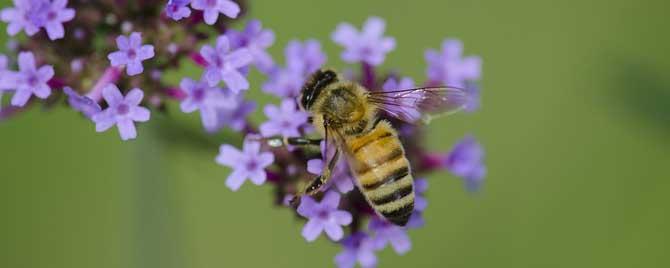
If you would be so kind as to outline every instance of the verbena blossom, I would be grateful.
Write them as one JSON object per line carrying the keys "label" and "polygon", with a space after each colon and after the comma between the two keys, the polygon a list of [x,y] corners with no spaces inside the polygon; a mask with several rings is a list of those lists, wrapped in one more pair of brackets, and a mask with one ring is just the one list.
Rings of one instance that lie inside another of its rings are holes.
{"label": "verbena blossom", "polygon": [[483,163],[484,157],[484,151],[482,146],[476,141],[474,137],[468,135],[456,144],[449,154],[445,161],[445,165],[450,172],[457,176],[461,177],[465,182],[466,187],[471,190],[477,190],[480,186],[486,173],[486,168]]}
{"label": "verbena blossom", "polygon": [[408,252],[411,248],[411,242],[405,228],[397,226],[389,222],[378,217],[374,217],[370,220],[368,229],[373,233],[372,236],[373,244],[376,249],[380,250],[385,248],[389,243],[396,253],[402,255]]}
{"label": "verbena blossom", "polygon": [[230,18],[236,18],[240,12],[240,8],[238,4],[233,1],[229,0],[192,0],[191,7],[194,9],[203,11],[204,19],[206,23],[210,25],[214,24],[217,20],[220,12],[221,13]]}
{"label": "verbena blossom", "polygon": [[102,109],[99,104],[88,97],[80,95],[70,87],[64,87],[63,89],[64,93],[68,96],[68,102],[71,107],[85,115],[88,118],[92,118],[96,114],[100,113]]}
{"label": "verbena blossom", "polygon": [[322,50],[321,45],[317,40],[308,40],[303,43],[296,40],[290,41],[285,50],[286,67],[282,68],[275,68],[269,75],[269,80],[263,86],[263,91],[276,96],[284,98],[294,97],[298,96],[300,89],[309,75],[321,67],[325,63],[327,58],[325,54]]}
{"label": "verbena blossom", "polygon": [[371,238],[366,234],[362,232],[357,232],[352,234],[341,242],[344,250],[335,256],[335,263],[340,268],[351,268],[355,267],[356,263],[359,263],[362,268],[369,268],[376,267],[377,263],[377,258],[375,254],[376,250],[377,250]]}
{"label": "verbena blossom", "polygon": [[0,19],[4,22],[8,23],[7,32],[11,37],[23,30],[28,36],[32,36],[38,32],[41,26],[31,19],[39,16],[39,12],[40,12],[38,4],[41,1],[27,0],[14,0],[14,6],[12,7],[6,8],[0,11]]}
{"label": "verbena blossom", "polygon": [[124,97],[115,84],[108,84],[103,90],[103,96],[108,105],[108,108],[92,116],[92,120],[96,123],[96,132],[103,132],[116,125],[122,140],[136,139],[137,134],[134,122],[147,122],[150,118],[150,112],[147,108],[139,106],[142,100],[144,95],[142,90],[138,88],[133,89]]}
{"label": "verbena blossom", "polygon": [[251,63],[253,59],[252,55],[246,48],[242,48],[231,50],[230,42],[227,36],[223,35],[217,38],[215,48],[205,44],[200,51],[201,56],[207,61],[207,65],[205,73],[205,77],[210,86],[216,86],[220,81],[224,81],[228,88],[237,94],[242,90],[247,90],[249,87],[249,83],[245,76],[238,70],[245,67]]}
{"label": "verbena blossom", "polygon": [[11,87],[10,83],[15,82],[15,92],[11,102],[12,105],[21,107],[25,105],[32,95],[45,100],[51,93],[51,89],[47,83],[54,75],[54,68],[49,65],[42,66],[38,68],[36,65],[34,54],[30,52],[20,52],[18,59],[19,71],[15,74],[13,74],[13,79],[8,79],[5,85],[0,87],[7,88]]}
{"label": "verbena blossom", "polygon": [[182,112],[189,113],[199,110],[202,123],[205,128],[215,128],[219,122],[218,113],[219,109],[230,108],[234,107],[236,100],[233,98],[226,96],[222,88],[209,86],[208,82],[202,81],[195,81],[189,78],[183,78],[180,84],[180,87],[186,94],[185,98],[181,101],[180,107]]}
{"label": "verbena blossom", "polygon": [[344,23],[340,24],[332,35],[332,40],[345,48],[344,52],[340,55],[344,61],[349,63],[362,62],[375,66],[380,65],[384,61],[386,54],[395,49],[395,38],[383,36],[385,29],[385,21],[377,17],[370,17],[364,24],[361,33],[352,25],[348,23]]}
{"label": "verbena blossom", "polygon": [[7,31],[11,36],[15,35],[23,29],[29,37],[38,32],[40,28],[44,28],[50,40],[63,39],[65,32],[62,24],[73,19],[75,15],[75,10],[67,7],[68,0],[14,0],[14,7],[3,9],[0,15],[0,19],[9,23]]}
{"label": "verbena blossom", "polygon": [[256,107],[256,103],[252,101],[245,100],[243,96],[237,95],[237,99],[234,106],[229,108],[225,107],[218,110],[218,125],[212,129],[208,129],[210,132],[218,129],[222,127],[227,126],[236,131],[240,131],[244,130],[247,125],[247,117],[254,111]]}
{"label": "verbena blossom", "polygon": [[117,37],[116,41],[119,51],[111,53],[108,56],[112,66],[120,66],[125,65],[126,67],[127,74],[131,76],[142,73],[144,69],[142,62],[143,61],[154,57],[154,49],[153,45],[142,45],[142,40],[141,33],[135,32],[126,37],[122,35]]}
{"label": "verbena blossom", "polygon": [[261,143],[250,138],[245,139],[242,151],[238,150],[231,145],[225,144],[220,147],[220,152],[216,159],[216,163],[232,168],[233,170],[226,180],[226,186],[236,192],[247,179],[257,185],[263,184],[266,180],[267,176],[264,169],[273,163],[274,159],[274,154],[267,152],[261,152]]}
{"label": "verbena blossom", "polygon": [[180,20],[184,18],[189,17],[191,13],[191,9],[187,6],[190,4],[191,0],[169,0],[166,6],[165,11],[167,16],[175,20]]}
{"label": "verbena blossom", "polygon": [[427,74],[430,81],[438,82],[448,86],[463,88],[466,86],[466,82],[479,80],[481,75],[481,61],[480,57],[476,56],[463,57],[463,45],[461,41],[454,39],[447,39],[442,42],[442,51],[428,50],[425,54],[425,58],[428,63]]}
{"label": "verbena blossom", "polygon": [[13,76],[13,72],[12,72],[6,68],[8,68],[8,59],[6,55],[2,54],[0,54],[0,93],[4,90],[11,89],[13,85],[12,81],[11,83],[11,79]]}
{"label": "verbena blossom", "polygon": [[[32,19],[35,23],[35,24],[45,28],[45,29],[50,40],[55,40],[63,38],[65,34],[63,23],[67,22],[73,19],[75,15],[75,10],[67,7],[68,0],[51,0],[53,1],[42,0],[41,6],[39,7],[38,16]],[[40,0],[32,0],[35,2],[40,2]]]}
{"label": "verbena blossom", "polygon": [[233,49],[242,48],[246,48],[252,56],[254,65],[262,72],[269,72],[274,66],[274,62],[271,55],[266,51],[274,42],[275,38],[274,31],[267,29],[263,29],[261,22],[258,20],[250,20],[243,31],[239,31],[232,29],[227,31],[226,34],[229,38]]}
{"label": "verbena blossom", "polygon": [[307,113],[298,109],[295,100],[291,99],[284,99],[279,107],[270,104],[264,107],[264,114],[270,119],[260,125],[260,131],[263,136],[267,137],[276,135],[280,135],[288,137],[296,137],[301,136],[299,129],[307,123],[308,115]]}
{"label": "verbena blossom", "polygon": [[326,235],[332,240],[336,241],[342,239],[344,233],[342,227],[350,224],[352,220],[351,214],[344,210],[339,210],[340,196],[337,192],[329,191],[324,196],[321,202],[317,202],[311,197],[307,196],[303,197],[297,211],[302,216],[309,219],[303,228],[302,235],[307,241],[314,241],[321,233],[325,231]]}

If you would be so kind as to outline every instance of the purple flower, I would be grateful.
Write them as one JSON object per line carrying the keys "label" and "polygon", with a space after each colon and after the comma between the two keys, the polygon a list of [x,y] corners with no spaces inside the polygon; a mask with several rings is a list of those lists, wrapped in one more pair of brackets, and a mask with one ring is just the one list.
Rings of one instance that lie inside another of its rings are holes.
{"label": "purple flower", "polygon": [[75,17],[75,10],[67,7],[68,0],[54,0],[50,2],[43,0],[37,11],[38,17],[33,18],[34,24],[44,27],[50,40],[56,40],[64,37],[65,32],[64,30],[63,23],[70,21]]}
{"label": "purple flower", "polygon": [[307,123],[308,115],[306,112],[299,110],[296,106],[295,100],[291,99],[284,99],[279,107],[272,105],[265,106],[264,111],[265,115],[270,119],[260,125],[260,131],[263,136],[267,137],[277,135],[281,135],[287,137],[295,137],[300,136],[299,128]]}
{"label": "purple flower", "polygon": [[346,226],[352,222],[352,217],[350,213],[346,211],[337,209],[340,201],[340,194],[333,191],[328,191],[319,204],[309,196],[303,196],[297,211],[301,216],[308,218],[307,222],[303,228],[302,235],[307,241],[312,242],[324,231],[331,240],[336,241],[342,239],[343,235],[342,226]]}
{"label": "purple flower", "polygon": [[241,48],[246,48],[252,56],[254,65],[261,71],[266,73],[270,71],[274,65],[272,57],[266,50],[274,43],[275,37],[273,31],[267,29],[263,29],[260,21],[256,20],[252,20],[247,23],[245,30],[241,32],[236,30],[227,30],[226,35],[230,38],[231,45],[234,49]]}
{"label": "purple flower", "polygon": [[[339,192],[343,193],[347,193],[354,188],[353,180],[350,175],[349,171],[349,167],[347,163],[344,159],[340,159],[332,172],[332,177],[329,183],[330,185],[335,184]],[[310,159],[307,163],[307,171],[313,174],[317,175],[321,175],[324,165],[324,161],[321,159]],[[322,157],[323,159],[323,152],[325,152],[325,142],[321,142],[321,147]],[[331,156],[335,153],[335,148],[330,148],[328,152]]]}
{"label": "purple flower", "polygon": [[32,36],[38,32],[41,26],[36,24],[32,19],[39,15],[39,5],[43,1],[33,0],[14,0],[14,7],[6,8],[0,11],[0,19],[3,21],[8,23],[7,32],[10,36],[14,36],[22,30],[24,30],[28,36]]}
{"label": "purple flower", "polygon": [[122,35],[117,37],[116,41],[119,51],[108,54],[108,58],[111,62],[111,65],[115,67],[123,65],[126,65],[127,69],[127,74],[131,76],[142,73],[144,69],[141,61],[143,61],[154,57],[154,49],[153,45],[142,45],[142,40],[141,33],[137,32],[134,32],[128,37]]}
{"label": "purple flower", "polygon": [[342,242],[343,247],[343,251],[335,256],[335,262],[339,268],[353,268],[357,262],[364,268],[376,267],[377,261],[374,244],[371,238],[363,232],[357,232],[344,239]]}
{"label": "purple flower", "polygon": [[[421,117],[421,113],[418,109],[410,107],[417,107],[415,101],[421,99],[422,95],[420,92],[412,92],[406,98],[402,98],[396,99],[396,105],[387,105],[386,110],[392,115],[406,120],[412,122],[419,120]],[[411,78],[405,77],[407,78],[402,78],[399,83],[395,78],[390,78],[384,83],[383,88],[384,91],[394,91],[404,89],[409,89],[415,86],[414,82]]]}
{"label": "purple flower", "polygon": [[279,68],[270,73],[269,79],[262,87],[263,91],[284,98],[292,98],[298,96],[302,86],[309,75],[321,67],[326,62],[326,55],[322,51],[320,43],[315,40],[308,40],[303,43],[295,40],[289,42],[285,50],[286,64],[287,68]]}
{"label": "purple flower", "polygon": [[321,45],[318,40],[310,39],[302,43],[296,39],[289,42],[285,50],[286,63],[287,67],[291,69],[300,70],[305,75],[311,74],[320,68],[327,60],[326,54],[322,50]]}
{"label": "purple flower", "polygon": [[96,124],[96,132],[103,132],[116,125],[122,140],[134,139],[137,135],[134,121],[141,122],[147,122],[150,118],[150,112],[147,108],[139,106],[143,98],[143,91],[138,88],[133,89],[124,97],[115,84],[109,84],[102,90],[103,97],[108,104],[108,108],[99,113],[93,115],[92,119]]}
{"label": "purple flower", "polygon": [[192,8],[198,10],[203,10],[204,19],[207,24],[212,25],[216,22],[220,13],[221,13],[230,18],[236,18],[240,12],[240,8],[238,4],[230,0],[193,0],[191,4]]}
{"label": "purple flower", "polygon": [[101,112],[101,108],[100,105],[91,99],[85,96],[81,96],[70,87],[64,87],[63,89],[64,93],[68,96],[68,102],[71,107],[76,110],[84,114],[88,118],[92,118],[96,114]]}
{"label": "purple flower", "polygon": [[481,97],[480,89],[479,85],[472,83],[466,83],[465,88],[465,90],[468,96],[468,100],[466,104],[465,103],[464,111],[467,112],[471,113],[476,111],[480,108],[481,104]]}
{"label": "purple flower", "polygon": [[419,211],[420,212],[424,211],[426,208],[428,204],[427,200],[424,195],[427,190],[428,186],[428,182],[427,180],[423,178],[418,178],[420,179],[415,179],[414,184],[415,194],[416,192],[414,206],[415,212]]}
{"label": "purple flower", "polygon": [[169,0],[165,10],[167,16],[175,20],[180,20],[183,18],[189,17],[191,13],[190,9],[187,5],[192,1],[190,0]]}
{"label": "purple flower", "polygon": [[384,37],[385,23],[383,19],[376,17],[371,17],[365,23],[361,32],[358,32],[355,27],[348,23],[340,23],[331,37],[333,41],[345,47],[345,51],[340,55],[345,62],[353,63],[358,62],[363,62],[375,66],[379,65],[385,60],[385,55],[395,48],[395,39],[390,37]]}
{"label": "purple flower", "polygon": [[266,173],[263,169],[274,162],[274,155],[269,152],[260,152],[261,143],[248,137],[244,140],[243,150],[241,151],[230,145],[225,144],[220,147],[220,152],[215,161],[222,165],[230,167],[234,170],[228,177],[225,184],[229,188],[235,192],[239,189],[246,179],[257,185],[263,184],[266,180]]}
{"label": "purple flower", "polygon": [[35,62],[34,54],[30,52],[21,52],[18,59],[19,71],[14,76],[11,82],[16,82],[16,91],[11,101],[11,105],[21,107],[25,105],[29,99],[33,94],[39,98],[46,99],[51,93],[51,89],[47,83],[54,75],[54,70],[52,66],[47,65],[37,68]]}
{"label": "purple flower", "polygon": [[235,102],[235,106],[231,108],[223,108],[218,111],[219,125],[218,123],[217,129],[224,126],[228,126],[232,129],[236,131],[242,131],[247,124],[247,117],[256,109],[256,104],[252,101],[248,101],[244,100],[242,96],[237,95],[237,99]]}
{"label": "purple flower", "polygon": [[262,86],[262,90],[267,93],[283,98],[293,98],[298,96],[302,86],[306,80],[306,76],[301,70],[288,68],[280,68],[282,69],[277,69],[270,73],[268,81]]}
{"label": "purple flower", "polygon": [[481,60],[478,56],[462,57],[463,51],[463,46],[461,41],[453,39],[445,39],[442,44],[442,51],[430,50],[426,51],[425,58],[429,65],[427,71],[428,77],[430,81],[443,83],[448,86],[463,88],[467,81],[474,81],[479,79],[481,75]]}
{"label": "purple flower", "polygon": [[181,89],[186,93],[186,97],[182,101],[180,107],[182,112],[189,113],[199,110],[203,125],[206,129],[215,128],[219,122],[218,115],[218,109],[223,108],[229,108],[235,106],[235,99],[227,97],[221,88],[208,86],[210,85],[206,82],[202,81],[197,82],[189,78],[183,78],[180,84]]}
{"label": "purple flower", "polygon": [[0,94],[3,90],[12,89],[15,85],[16,84],[11,81],[14,79],[12,79],[14,75],[12,71],[8,70],[8,58],[4,54],[0,54]]}
{"label": "purple flower", "polygon": [[377,217],[373,217],[370,222],[368,227],[373,233],[372,238],[374,247],[379,250],[384,248],[390,243],[395,252],[402,255],[408,252],[411,248],[411,242],[407,234],[405,229]]}
{"label": "purple flower", "polygon": [[249,51],[244,48],[237,49],[231,51],[229,39],[226,36],[222,35],[217,38],[216,47],[214,48],[208,45],[204,45],[201,49],[200,53],[206,61],[208,65],[205,72],[205,77],[210,86],[214,86],[223,80],[229,89],[238,94],[241,90],[245,90],[249,88],[249,83],[244,75],[238,69],[247,66],[252,62],[253,58]]}
{"label": "purple flower", "polygon": [[477,190],[481,184],[486,173],[486,168],[483,163],[484,155],[484,151],[481,145],[473,137],[468,135],[456,144],[446,159],[445,165],[449,171],[455,175],[464,179],[467,188],[471,190]]}

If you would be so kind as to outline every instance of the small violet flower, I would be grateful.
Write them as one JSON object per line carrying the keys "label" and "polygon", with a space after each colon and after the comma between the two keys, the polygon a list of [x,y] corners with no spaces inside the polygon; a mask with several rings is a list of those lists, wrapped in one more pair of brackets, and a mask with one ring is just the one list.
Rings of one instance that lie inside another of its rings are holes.
{"label": "small violet flower", "polygon": [[321,67],[326,61],[326,55],[322,50],[319,42],[315,40],[308,40],[303,43],[294,40],[289,42],[285,50],[286,64],[286,68],[278,68],[269,74],[269,80],[264,84],[262,88],[264,92],[284,98],[292,98],[299,95],[301,88],[308,76]]}
{"label": "small violet flower", "polygon": [[372,231],[373,233],[372,237],[375,248],[380,250],[386,247],[386,245],[390,243],[395,252],[402,255],[408,252],[411,248],[411,241],[404,228],[395,225],[378,217],[373,217],[369,223],[368,229]]}
{"label": "small violet flower", "polygon": [[63,89],[64,93],[68,96],[68,102],[71,107],[76,110],[84,114],[88,118],[92,118],[96,114],[101,112],[101,108],[100,105],[91,99],[85,96],[81,96],[70,87],[64,87]]}
{"label": "small violet flower", "polygon": [[227,166],[233,169],[232,173],[228,177],[225,183],[227,187],[234,191],[239,189],[246,179],[257,185],[261,185],[266,181],[267,175],[264,168],[270,165],[274,162],[274,155],[269,152],[260,152],[261,143],[248,137],[244,140],[243,150],[241,151],[230,145],[225,144],[220,147],[220,152],[215,161],[222,165]]}
{"label": "small violet flower", "polygon": [[14,73],[7,69],[8,67],[8,58],[4,54],[0,54],[0,92],[4,91],[3,90],[11,89],[16,85],[10,80],[12,80]]}
{"label": "small violet flower", "polygon": [[375,66],[380,65],[385,60],[385,55],[395,48],[395,39],[390,37],[384,37],[385,23],[383,19],[376,17],[371,17],[365,23],[361,32],[358,32],[355,27],[348,23],[339,24],[331,37],[333,41],[345,47],[345,51],[340,55],[345,62],[353,63],[358,62],[363,62]]}
{"label": "small violet flower", "polygon": [[115,67],[123,65],[126,65],[128,75],[133,76],[142,73],[144,69],[142,62],[143,61],[154,57],[154,49],[153,45],[142,45],[142,40],[141,33],[137,32],[133,32],[129,37],[121,35],[117,37],[116,41],[119,51],[108,54],[108,58],[111,62],[111,65]]}
{"label": "small violet flower", "polygon": [[434,83],[442,83],[447,86],[462,88],[466,87],[466,82],[480,79],[481,73],[481,60],[478,56],[462,57],[463,51],[463,45],[461,41],[453,39],[448,39],[443,41],[442,46],[442,51],[430,50],[426,51],[425,58],[428,63],[428,67],[427,72],[429,80]]}
{"label": "small violet flower", "polygon": [[122,140],[134,139],[137,135],[134,121],[141,122],[147,122],[150,118],[150,112],[147,108],[139,106],[144,94],[142,90],[138,88],[133,89],[124,97],[115,84],[108,84],[103,90],[102,95],[108,105],[108,108],[92,116],[92,120],[96,123],[96,132],[103,132],[116,125],[119,131]]}
{"label": "small violet flower", "polygon": [[308,218],[307,222],[303,228],[302,235],[307,241],[312,242],[324,231],[331,240],[336,241],[341,240],[344,234],[342,227],[352,223],[352,217],[350,213],[344,210],[338,210],[340,199],[340,194],[333,191],[329,191],[324,196],[322,200],[318,203],[309,196],[303,196],[297,211],[301,216]]}
{"label": "small violet flower", "polygon": [[39,16],[34,18],[33,20],[35,24],[44,27],[50,40],[55,40],[63,38],[65,34],[63,23],[70,21],[75,17],[75,10],[67,7],[68,0],[54,0],[50,2],[45,0],[42,0],[42,4],[40,7],[38,12]]}
{"label": "small violet flower", "polygon": [[[16,91],[11,101],[11,105],[22,107],[26,104],[30,97],[34,95],[42,99],[46,99],[51,93],[51,89],[47,83],[54,75],[54,70],[52,66],[47,65],[37,68],[36,65],[33,53],[29,52],[20,52],[18,59],[19,71],[13,75],[15,79],[8,79],[7,83],[15,82]],[[0,87],[6,87],[10,85],[5,85]]]}
{"label": "small violet flower", "polygon": [[[256,107],[256,103],[252,101],[247,101],[243,99],[243,97],[238,95],[237,100],[234,107],[228,109],[226,108],[219,110],[219,123],[214,130],[222,127],[227,126],[236,131],[242,131],[247,125],[247,117],[254,111]],[[213,130],[208,129],[209,132]]]}
{"label": "small violet flower", "polygon": [[181,20],[181,19],[189,17],[191,13],[191,9],[187,5],[192,1],[190,0],[169,0],[167,5],[165,9],[166,15],[174,20]]}
{"label": "small violet flower", "polygon": [[284,99],[279,107],[272,105],[265,106],[264,111],[265,115],[270,119],[260,125],[260,131],[263,136],[266,137],[277,135],[288,137],[295,137],[300,136],[299,128],[307,123],[308,115],[306,112],[299,110],[296,106],[295,100],[291,99]]}
{"label": "small violet flower", "polygon": [[375,254],[376,249],[372,240],[369,236],[361,232],[357,232],[344,239],[341,244],[343,245],[343,251],[335,256],[335,263],[340,268],[354,268],[357,262],[364,268],[369,268],[376,267],[377,262],[377,258]]}
{"label": "small violet flower", "polygon": [[[416,91],[411,93],[405,97],[396,99],[396,105],[387,105],[385,110],[394,116],[405,120],[409,122],[415,122],[421,118],[421,112],[415,107],[418,107],[417,102],[423,97],[421,92]],[[390,78],[383,84],[383,91],[392,91],[404,89],[410,89],[415,86],[414,81],[410,78],[402,78],[399,82],[394,78]]]}
{"label": "small violet flower", "polygon": [[14,0],[14,7],[5,8],[0,11],[0,20],[8,23],[7,32],[10,36],[14,36],[22,30],[24,30],[28,36],[32,36],[38,32],[41,26],[35,23],[31,18],[38,17],[40,12],[38,4],[39,2],[28,0]]}
{"label": "small violet flower", "polygon": [[231,51],[229,39],[224,35],[217,37],[216,47],[214,48],[208,45],[204,45],[200,51],[201,55],[206,61],[208,65],[206,66],[205,77],[210,86],[214,86],[223,80],[231,91],[238,95],[239,91],[249,89],[249,83],[245,76],[238,70],[250,64],[253,60],[251,53],[245,48],[236,49]]}
{"label": "small violet flower", "polygon": [[182,112],[189,113],[199,110],[200,112],[202,123],[205,128],[214,128],[218,123],[218,109],[223,108],[229,108],[235,106],[235,99],[227,97],[221,88],[208,86],[210,85],[206,82],[202,81],[197,82],[189,78],[183,78],[180,84],[181,89],[186,93],[186,97],[182,101],[180,107]]}
{"label": "small violet flower", "polygon": [[472,191],[477,190],[480,186],[486,173],[486,168],[483,163],[484,157],[484,151],[482,146],[471,136],[467,136],[456,144],[445,160],[445,165],[450,172],[455,175],[464,179],[467,188]]}
{"label": "small violet flower", "polygon": [[191,8],[198,10],[202,10],[203,12],[205,23],[212,25],[216,22],[220,13],[221,13],[230,18],[236,18],[240,12],[240,6],[233,1],[229,0],[193,0],[191,4]]}
{"label": "small violet flower", "polygon": [[415,197],[414,211],[410,217],[406,227],[410,229],[415,229],[423,227],[426,224],[423,218],[423,214],[428,204],[428,202],[425,196],[428,186],[428,180],[421,178],[414,181]]}
{"label": "small violet flower", "polygon": [[274,32],[267,29],[263,29],[260,21],[256,20],[251,20],[243,31],[232,30],[228,30],[225,35],[229,37],[233,49],[242,48],[246,48],[252,56],[254,65],[261,71],[266,73],[270,71],[274,65],[272,57],[266,50],[274,43],[275,37]]}
{"label": "small violet flower", "polygon": [[293,40],[289,42],[285,50],[286,64],[288,68],[301,71],[304,75],[309,75],[318,70],[321,66],[325,64],[327,57],[323,51],[320,42],[314,39],[310,39],[303,42],[297,40]]}

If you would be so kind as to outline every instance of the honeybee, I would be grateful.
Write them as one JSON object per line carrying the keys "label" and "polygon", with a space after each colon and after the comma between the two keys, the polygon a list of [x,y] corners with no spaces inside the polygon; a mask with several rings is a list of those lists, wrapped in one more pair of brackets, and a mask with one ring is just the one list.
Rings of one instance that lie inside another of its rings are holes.
{"label": "honeybee", "polygon": [[[381,216],[392,223],[401,226],[406,225],[414,209],[415,194],[411,167],[399,138],[398,133],[389,122],[379,116],[381,111],[402,120],[413,123],[420,119],[429,120],[432,116],[457,111],[464,107],[467,101],[467,94],[461,89],[445,87],[427,87],[386,91],[371,91],[354,82],[343,80],[339,74],[329,69],[321,69],[312,74],[302,88],[298,101],[300,108],[309,113],[310,119],[316,130],[326,142],[326,151],[331,144],[335,151],[327,162],[321,175],[316,177],[291,201],[296,203],[302,195],[313,195],[319,192],[332,176],[332,172],[341,154],[347,160],[356,185],[363,194],[371,207]],[[283,139],[283,143],[295,145],[318,145],[320,140],[293,137]],[[328,158],[331,154],[327,152],[323,154]]]}

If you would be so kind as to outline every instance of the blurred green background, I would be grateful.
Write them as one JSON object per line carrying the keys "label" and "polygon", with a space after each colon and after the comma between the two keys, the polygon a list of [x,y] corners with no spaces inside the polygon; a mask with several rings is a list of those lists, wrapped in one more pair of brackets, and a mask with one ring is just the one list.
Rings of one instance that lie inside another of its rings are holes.
{"label": "blurred green background", "polygon": [[[668,1],[595,0],[591,1],[495,1],[491,0],[373,1],[253,1],[248,18],[258,18],[276,33],[277,41],[271,52],[279,58],[288,40],[314,38],[324,42],[331,66],[346,67],[337,59],[340,51],[328,38],[338,22],[347,21],[359,25],[371,14],[387,19],[388,34],[397,38],[397,50],[388,56],[385,68],[394,67],[420,81],[425,77],[424,49],[438,47],[445,36],[463,39],[467,53],[483,57],[483,109],[476,114],[454,116],[431,125],[428,145],[443,151],[467,133],[472,133],[486,146],[489,175],[481,193],[465,193],[461,181],[445,173],[431,175],[426,227],[411,232],[413,250],[401,257],[388,248],[380,254],[380,267],[670,267],[670,183],[667,169],[670,165],[670,28]],[[35,109],[0,124],[0,214],[0,267],[34,267],[163,267],[329,267],[340,249],[323,238],[308,244],[300,235],[302,224],[287,211],[272,207],[272,187],[245,184],[239,192],[232,192],[223,185],[228,169],[216,165],[213,160],[224,136],[205,136],[196,115],[179,115],[177,120],[157,115],[139,128],[139,139],[122,143],[114,130],[98,135],[93,125],[65,107],[48,113]],[[261,79],[254,79],[254,98],[260,98]],[[7,40],[3,25],[1,43]]]}

